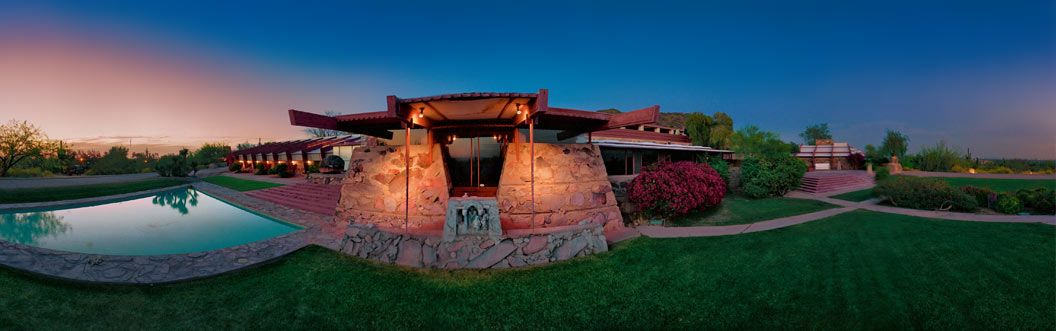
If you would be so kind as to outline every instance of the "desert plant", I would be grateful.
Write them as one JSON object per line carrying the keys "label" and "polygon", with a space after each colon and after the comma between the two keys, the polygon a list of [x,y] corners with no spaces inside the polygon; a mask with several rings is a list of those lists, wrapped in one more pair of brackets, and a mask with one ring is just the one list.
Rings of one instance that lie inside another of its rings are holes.
{"label": "desert plant", "polygon": [[996,201],[994,204],[994,210],[1000,213],[1007,214],[1016,214],[1023,211],[1023,206],[1020,200],[1014,195],[1007,193],[999,193]]}
{"label": "desert plant", "polygon": [[970,212],[975,211],[978,207],[975,197],[953,187],[947,181],[937,178],[928,178],[898,175],[888,177],[878,183],[873,189],[874,195],[878,196],[896,206],[908,208],[928,210],[949,210]]}
{"label": "desert plant", "polygon": [[254,174],[257,175],[264,175],[268,174],[268,172],[263,163],[257,163],[255,167],[256,170]]}
{"label": "desert plant", "polygon": [[773,196],[781,196],[798,187],[801,179],[807,170],[805,163],[795,157],[786,156],[782,157],[760,158],[748,158],[743,161],[741,169],[741,186],[745,195],[754,198],[761,198]]}
{"label": "desert plant", "polygon": [[637,205],[639,212],[655,215],[659,215],[667,218],[680,216],[695,210],[702,210],[719,204],[725,196],[726,190],[726,184],[715,170],[705,164],[687,161],[673,163],[663,162],[657,164],[652,168],[643,172],[631,181],[628,187],[628,199]]}
{"label": "desert plant", "polygon": [[281,163],[272,168],[272,169],[276,175],[280,177],[285,178],[293,177],[293,173],[289,172],[289,166],[285,163]]}
{"label": "desert plant", "polygon": [[874,181],[879,182],[886,178],[890,175],[890,171],[888,168],[884,167],[881,166],[875,170]]}
{"label": "desert plant", "polygon": [[1016,191],[1016,196],[1020,201],[1025,209],[1029,209],[1036,214],[1047,214],[1049,215],[1056,214],[1056,191],[1046,188],[1038,188],[1031,190],[1023,189]]}
{"label": "desert plant", "polygon": [[229,167],[229,171],[234,172],[240,172],[240,171],[242,168],[242,163],[237,162],[233,162]]}

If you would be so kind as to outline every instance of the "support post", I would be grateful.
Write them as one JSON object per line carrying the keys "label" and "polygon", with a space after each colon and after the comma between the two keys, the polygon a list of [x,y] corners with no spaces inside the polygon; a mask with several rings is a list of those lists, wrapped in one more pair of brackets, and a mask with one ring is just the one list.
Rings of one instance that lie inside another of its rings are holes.
{"label": "support post", "polygon": [[532,233],[535,234],[535,221],[534,178],[535,173],[534,170],[534,118],[529,120],[529,129],[530,151],[530,171],[531,173],[530,178],[531,186],[530,191],[531,213]]}
{"label": "support post", "polygon": [[410,202],[409,197],[409,180],[411,175],[409,171],[409,159],[410,155],[409,151],[410,141],[410,125],[406,125],[405,130],[405,230],[409,230],[409,206]]}

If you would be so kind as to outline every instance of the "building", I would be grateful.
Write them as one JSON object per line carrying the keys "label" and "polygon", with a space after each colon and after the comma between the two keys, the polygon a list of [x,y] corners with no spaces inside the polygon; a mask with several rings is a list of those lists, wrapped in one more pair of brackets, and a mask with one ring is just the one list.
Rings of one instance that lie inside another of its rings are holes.
{"label": "building", "polygon": [[242,164],[244,168],[254,168],[257,164],[261,164],[267,169],[279,164],[287,164],[290,172],[296,174],[303,174],[305,166],[311,166],[313,162],[319,162],[326,157],[332,155],[340,155],[347,162],[351,156],[353,149],[364,144],[366,139],[357,135],[344,135],[337,136],[267,143],[259,146],[232,152],[228,156],[228,162]]}
{"label": "building", "polygon": [[699,161],[706,157],[717,157],[725,159],[732,159],[733,151],[716,149],[703,146],[692,146],[690,137],[685,133],[684,129],[665,127],[652,124],[640,124],[640,125],[617,128],[590,133],[592,143],[599,146],[606,166],[607,174],[611,176],[639,174],[642,170],[657,162]]}
{"label": "building", "polygon": [[864,153],[846,143],[836,143],[830,139],[817,139],[814,145],[799,145],[799,151],[794,155],[798,158],[804,161],[808,166],[808,171],[843,170],[854,170],[860,165],[856,164],[865,158],[856,159],[851,155],[856,154],[864,157]]}

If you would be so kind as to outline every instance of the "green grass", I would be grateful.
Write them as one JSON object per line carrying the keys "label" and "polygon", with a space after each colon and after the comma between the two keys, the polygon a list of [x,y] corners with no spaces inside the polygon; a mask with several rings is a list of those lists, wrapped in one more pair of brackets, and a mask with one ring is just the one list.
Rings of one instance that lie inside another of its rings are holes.
{"label": "green grass", "polygon": [[[1043,188],[1056,189],[1056,180],[1028,179],[998,179],[976,178],[964,178],[944,177],[941,179],[945,180],[953,186],[960,187],[971,185],[979,187],[987,187],[998,192],[1014,192],[1020,189],[1026,189]],[[839,199],[849,201],[859,202],[873,198],[872,189],[868,189],[831,196],[831,198]]]}
{"label": "green grass", "polygon": [[1020,189],[1028,189],[1043,188],[1056,189],[1056,180],[1030,179],[997,179],[975,178],[942,178],[954,186],[961,187],[971,185],[979,187],[986,187],[998,192],[1006,192],[1004,191],[1014,192]]}
{"label": "green grass", "polygon": [[14,189],[0,190],[0,203],[22,203],[56,201],[87,198],[128,193],[174,186],[189,183],[184,180],[169,178],[159,178],[130,182],[114,183],[56,187],[36,188]]}
{"label": "green grass", "polygon": [[849,192],[837,195],[829,196],[832,198],[848,201],[857,202],[865,201],[874,197],[872,193],[872,188],[857,191]]}
{"label": "green grass", "polygon": [[318,247],[307,248],[270,265],[212,278],[173,285],[145,286],[90,285],[43,278],[0,267],[0,325],[15,329],[291,329],[388,328],[531,329],[542,328],[595,329],[1051,329],[1056,322],[1056,228],[1050,225],[943,221],[865,211],[856,211],[787,228],[732,236],[668,239],[641,238],[615,245],[611,252],[535,268],[492,271],[448,271],[414,270],[368,262]]}
{"label": "green grass", "polygon": [[679,226],[693,226],[710,225],[717,226],[726,225],[745,224],[804,214],[839,207],[839,206],[815,200],[787,198],[748,199],[742,196],[728,195],[720,205],[700,212],[691,213],[671,221],[672,225]]}
{"label": "green grass", "polygon": [[239,191],[249,191],[269,188],[283,186],[283,184],[237,178],[225,176],[214,176],[203,179],[203,181],[207,182]]}

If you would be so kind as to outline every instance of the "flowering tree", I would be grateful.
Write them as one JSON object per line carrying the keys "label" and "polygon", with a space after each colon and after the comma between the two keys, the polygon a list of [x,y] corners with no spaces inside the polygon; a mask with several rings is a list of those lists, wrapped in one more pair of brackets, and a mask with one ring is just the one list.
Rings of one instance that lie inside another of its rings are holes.
{"label": "flowering tree", "polygon": [[25,121],[19,122],[12,119],[7,125],[0,125],[0,177],[6,176],[8,171],[15,165],[27,158],[41,156],[53,151],[57,144],[51,140],[37,127]]}
{"label": "flowering tree", "polygon": [[630,201],[637,204],[639,211],[666,217],[675,217],[684,215],[692,210],[702,210],[720,204],[726,193],[726,184],[719,175],[717,171],[707,165],[690,161],[672,163],[662,162],[643,172],[631,182],[628,188],[628,197]]}

